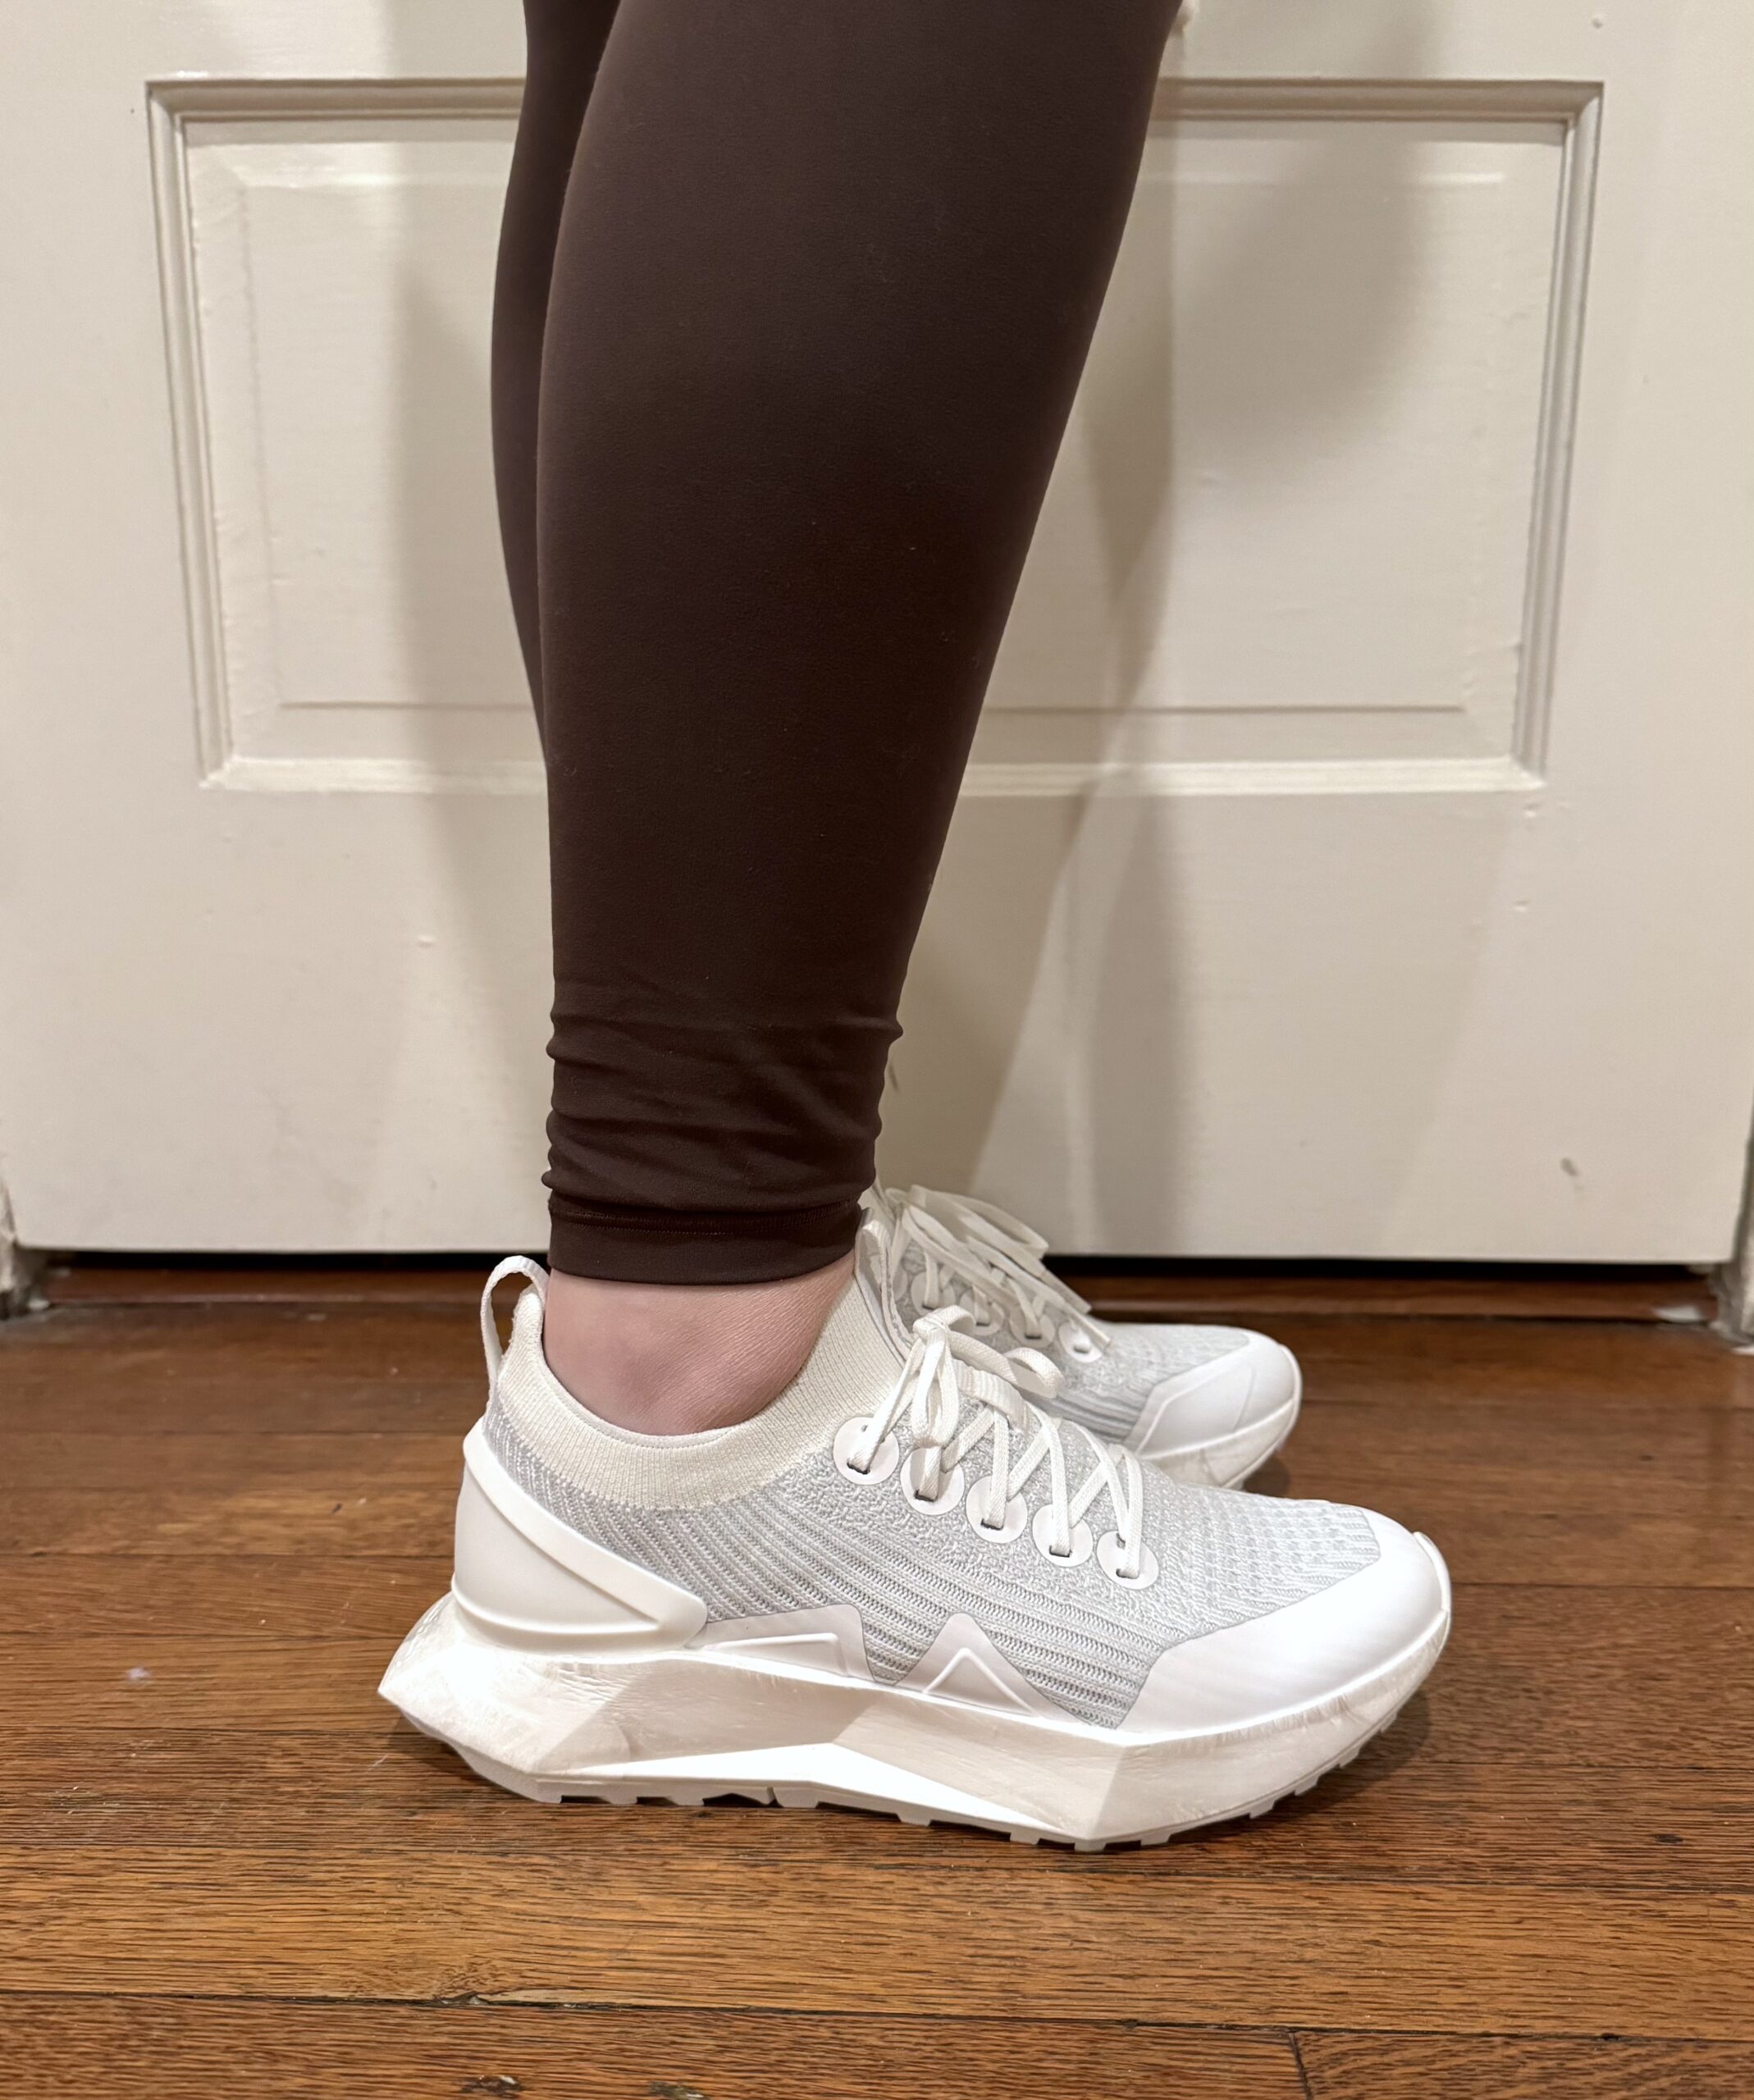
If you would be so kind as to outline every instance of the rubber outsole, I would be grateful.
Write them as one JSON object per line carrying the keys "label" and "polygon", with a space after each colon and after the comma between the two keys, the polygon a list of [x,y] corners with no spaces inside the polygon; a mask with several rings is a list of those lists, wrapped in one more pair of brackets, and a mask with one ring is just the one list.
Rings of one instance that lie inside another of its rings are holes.
{"label": "rubber outsole", "polygon": [[1264,1435],[1268,1440],[1263,1449],[1256,1442],[1248,1453],[1240,1469],[1213,1481],[1213,1485],[1240,1489],[1280,1454],[1291,1436],[1300,1413],[1300,1397],[1294,1399],[1263,1423],[1255,1426],[1258,1435]]}
{"label": "rubber outsole", "polygon": [[1240,1488],[1283,1449],[1294,1431],[1301,1410],[1302,1374],[1292,1358],[1295,1383],[1290,1396],[1270,1413],[1222,1438],[1142,1458],[1142,1462],[1158,1467],[1172,1477],[1189,1485]]}
{"label": "rubber outsole", "polygon": [[756,1806],[790,1809],[834,1807],[884,1815],[911,1826],[978,1828],[1007,1836],[1012,1842],[1031,1847],[1048,1845],[1089,1854],[1134,1846],[1147,1849],[1167,1843],[1172,1838],[1232,1822],[1261,1819],[1285,1801],[1309,1793],[1323,1778],[1353,1763],[1373,1740],[1394,1725],[1407,1702],[1404,1701],[1342,1755],[1289,1787],[1238,1808],[1132,1836],[1108,1838],[1077,1838],[967,1815],[941,1815],[889,1801],[847,1791],[780,1786],[753,1787],[743,1783],[655,1790],[637,1787],[595,1786],[576,1788],[564,1781],[553,1791],[523,1774],[456,1745],[446,1743],[476,1775],[504,1790],[546,1806],[594,1802],[619,1806],[653,1804],[699,1808],[711,1801],[738,1801]]}

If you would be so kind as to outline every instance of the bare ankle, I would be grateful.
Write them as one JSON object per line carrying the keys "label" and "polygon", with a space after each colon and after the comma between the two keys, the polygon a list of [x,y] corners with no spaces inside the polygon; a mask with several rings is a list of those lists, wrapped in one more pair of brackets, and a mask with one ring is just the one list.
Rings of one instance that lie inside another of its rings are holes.
{"label": "bare ankle", "polygon": [[775,1399],[802,1368],[852,1271],[850,1255],[820,1271],[773,1283],[701,1286],[619,1283],[555,1272],[550,1280],[544,1324],[544,1349],[550,1367],[569,1392],[596,1414],[623,1428],[653,1434],[688,1434],[748,1420]]}

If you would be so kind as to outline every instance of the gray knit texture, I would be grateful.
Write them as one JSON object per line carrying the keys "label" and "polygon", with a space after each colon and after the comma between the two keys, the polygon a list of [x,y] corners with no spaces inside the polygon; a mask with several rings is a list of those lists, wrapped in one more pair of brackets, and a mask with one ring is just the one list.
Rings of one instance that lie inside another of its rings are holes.
{"label": "gray knit texture", "polygon": [[[1023,1334],[1020,1317],[989,1339],[1000,1349],[1025,1346],[1041,1349],[1062,1371],[1065,1382],[1057,1411],[1113,1440],[1123,1440],[1137,1422],[1154,1389],[1165,1381],[1236,1353],[1253,1339],[1247,1331],[1229,1326],[1126,1323],[1112,1327],[1111,1344],[1094,1358],[1076,1355],[1055,1343],[1032,1342]],[[911,1247],[901,1256],[894,1289],[902,1318],[929,1308],[925,1258]]]}
{"label": "gray knit texture", "polygon": [[1154,1390],[1161,1382],[1236,1353],[1253,1339],[1246,1331],[1220,1326],[1120,1325],[1112,1329],[1111,1346],[1089,1362],[1057,1348],[1048,1352],[1064,1373],[1065,1384],[1057,1404],[1061,1413],[1111,1439],[1121,1440],[1132,1430]]}
{"label": "gray knit texture", "polygon": [[[820,1443],[761,1487],[715,1504],[667,1509],[587,1493],[535,1454],[497,1401],[486,1418],[489,1445],[521,1486],[578,1532],[700,1596],[713,1622],[848,1604],[860,1613],[872,1674],[891,1683],[912,1669],[953,1614],[966,1613],[1038,1691],[1081,1720],[1112,1728],[1125,1721],[1153,1664],[1170,1647],[1298,1603],[1375,1563],[1379,1548],[1363,1512],[1322,1503],[1290,1503],[1181,1485],[1146,1468],[1144,1536],[1161,1564],[1158,1582],[1143,1589],[1121,1588],[1104,1574],[1095,1555],[1076,1568],[1049,1564],[1025,1532],[1005,1545],[979,1537],[958,1511],[927,1516],[908,1505],[897,1475],[876,1485],[847,1481]],[[1045,1500],[1048,1475],[1042,1467],[1025,1496],[1033,1508]],[[1085,1472],[1074,1432],[1067,1438],[1075,1480]],[[1092,1513],[1098,1532],[1113,1522],[1105,1500]]]}

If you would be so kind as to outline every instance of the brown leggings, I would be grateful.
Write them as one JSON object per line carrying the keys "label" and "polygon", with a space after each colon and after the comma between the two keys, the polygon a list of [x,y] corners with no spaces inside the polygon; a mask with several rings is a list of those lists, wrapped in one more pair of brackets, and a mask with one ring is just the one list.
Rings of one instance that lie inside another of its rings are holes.
{"label": "brown leggings", "polygon": [[493,407],[502,532],[547,763],[556,980],[550,1173],[554,1265],[578,1275],[657,1282],[742,1282],[806,1272],[847,1249],[872,1168],[879,1095],[903,977],[948,824],[982,696],[1104,291],[1133,189],[1173,0],[527,0],[528,75],[506,207],[494,319]]}

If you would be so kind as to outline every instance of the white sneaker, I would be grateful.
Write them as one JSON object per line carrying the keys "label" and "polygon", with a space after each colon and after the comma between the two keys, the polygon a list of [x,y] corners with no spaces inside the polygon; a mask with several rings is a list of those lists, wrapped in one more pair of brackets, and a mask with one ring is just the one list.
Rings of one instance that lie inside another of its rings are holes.
{"label": "white sneaker", "polygon": [[381,1690],[418,1728],[453,1745],[478,1774],[530,1798],[700,1801],[727,1792],[795,1806],[830,1801],[1096,1847],[1262,1810],[1350,1757],[1395,1714],[1437,1657],[1450,1617],[1444,1563],[1429,1543],[1366,1511],[1184,1486],[1044,1410],[1057,1376],[1039,1354],[1001,1354],[970,1335],[960,1310],[923,1317],[902,1354],[893,1344],[877,1287],[882,1235],[866,1231],[863,1261],[802,1375],[770,1409],[747,1424],[693,1436],[636,1436],[597,1419],[561,1389],[542,1354],[543,1275],[521,1258],[499,1266],[528,1276],[504,1359],[485,1294],[490,1405],[466,1442],[453,1587],[403,1641]]}
{"label": "white sneaker", "polygon": [[1263,1334],[1228,1326],[1126,1323],[1112,1331],[1095,1322],[1087,1304],[1043,1265],[1048,1242],[1016,1218],[984,1202],[915,1186],[907,1190],[873,1189],[865,1199],[868,1214],[880,1218],[888,1239],[889,1294],[902,1322],[952,1303],[968,1308],[974,1332],[998,1347],[1030,1346],[1048,1354],[1063,1376],[1055,1411],[1186,1481],[1222,1486],[1239,1486],[1280,1449],[1293,1430],[1301,1399],[1301,1372],[1292,1352]]}

